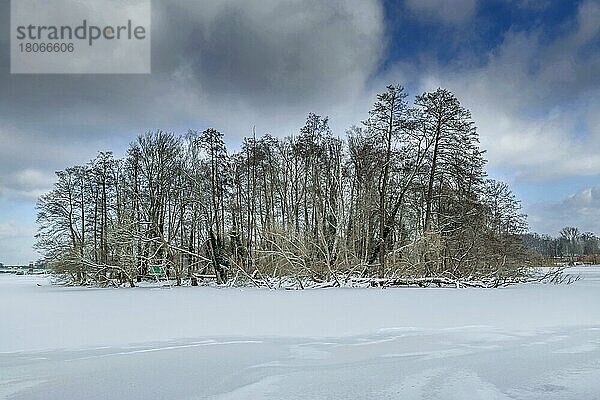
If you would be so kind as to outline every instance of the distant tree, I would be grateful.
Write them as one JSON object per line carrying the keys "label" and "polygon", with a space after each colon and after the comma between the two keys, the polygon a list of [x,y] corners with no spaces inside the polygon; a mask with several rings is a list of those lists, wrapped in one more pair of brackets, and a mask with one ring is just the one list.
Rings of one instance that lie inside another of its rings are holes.
{"label": "distant tree", "polygon": [[578,228],[574,227],[564,227],[560,232],[560,236],[564,244],[566,251],[567,255],[568,255],[572,258],[579,253],[581,248],[580,243],[581,245],[580,239],[581,239]]}
{"label": "distant tree", "polygon": [[580,238],[583,255],[597,255],[599,252],[599,242],[598,238],[594,233],[590,232],[586,232],[582,234],[581,233]]}

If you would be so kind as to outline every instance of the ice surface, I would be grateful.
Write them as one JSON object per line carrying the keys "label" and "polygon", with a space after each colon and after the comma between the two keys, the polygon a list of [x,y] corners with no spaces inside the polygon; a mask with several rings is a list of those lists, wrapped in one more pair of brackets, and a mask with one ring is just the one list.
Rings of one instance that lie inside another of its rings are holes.
{"label": "ice surface", "polygon": [[20,276],[0,276],[0,398],[19,399],[380,399],[600,399],[600,267],[582,267],[569,271],[584,278],[572,285],[526,285],[494,290],[478,289],[332,289],[297,291],[193,287],[170,289],[108,289],[68,288],[49,285],[47,278]]}

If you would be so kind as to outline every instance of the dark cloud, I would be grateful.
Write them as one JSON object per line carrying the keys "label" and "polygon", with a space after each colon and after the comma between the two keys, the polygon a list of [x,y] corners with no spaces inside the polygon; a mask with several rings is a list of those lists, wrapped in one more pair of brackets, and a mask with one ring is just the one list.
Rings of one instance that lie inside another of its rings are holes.
{"label": "dark cloud", "polygon": [[[379,0],[263,0],[250,2],[245,0],[153,1],[152,18],[152,75],[11,75],[9,51],[10,23],[9,1],[0,1],[0,162],[0,252],[9,262],[25,262],[36,257],[32,249],[34,204],[37,196],[51,186],[54,171],[92,159],[99,150],[114,150],[119,154],[138,133],[159,128],[181,132],[189,128],[200,129],[213,126],[223,131],[231,144],[235,144],[256,125],[259,133],[269,131],[277,135],[285,135],[298,130],[308,112],[314,111],[331,116],[338,132],[362,118],[370,102],[364,100],[366,85],[379,64],[384,48],[383,12]],[[354,113],[360,104],[360,114]]]}
{"label": "dark cloud", "polygon": [[[325,104],[329,101],[352,94],[361,88],[377,66],[383,49],[381,12],[377,2],[352,0],[329,2],[278,1],[248,2],[215,0],[202,2],[155,3],[153,10],[153,75],[8,75],[9,63],[7,58],[0,65],[0,87],[5,95],[0,100],[0,119],[17,120],[20,124],[36,124],[44,129],[63,128],[80,125],[96,127],[99,121],[110,119],[109,125],[167,122],[181,118],[181,114],[192,114],[183,102],[190,101],[191,93],[200,105],[220,104],[232,99],[250,108],[259,110],[283,104]],[[194,115],[195,120],[204,113],[201,108]],[[180,102],[172,103],[176,96]]]}
{"label": "dark cloud", "polygon": [[[179,130],[213,125],[224,131],[233,142],[256,124],[263,131],[285,134],[298,127],[309,110],[330,114],[343,110],[342,103],[349,105],[339,118],[345,124],[353,103],[362,95],[366,83],[377,67],[383,50],[383,30],[382,11],[377,1],[339,0],[329,2],[292,0],[283,2],[272,0],[253,2],[233,0],[154,2],[152,13],[152,75],[9,75],[9,57],[1,57],[0,65],[0,136],[7,145],[0,147],[0,186],[15,191],[21,190],[15,177],[27,171],[44,171],[62,168],[74,162],[83,162],[107,144],[127,142],[137,133],[156,128]],[[0,51],[8,55],[9,2],[1,2],[0,9],[3,32]]]}

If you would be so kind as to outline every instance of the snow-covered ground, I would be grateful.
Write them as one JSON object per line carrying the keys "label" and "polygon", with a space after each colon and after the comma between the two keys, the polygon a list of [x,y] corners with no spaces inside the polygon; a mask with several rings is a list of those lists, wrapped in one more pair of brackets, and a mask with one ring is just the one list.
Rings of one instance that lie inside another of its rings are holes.
{"label": "snow-covered ground", "polygon": [[195,287],[171,289],[108,289],[68,288],[49,285],[47,278],[0,275],[0,398],[21,399],[434,399],[600,399],[600,267],[581,267],[569,271],[584,278],[572,285],[526,285],[495,290],[477,289],[333,289],[298,291],[273,291],[254,289],[224,289]]}

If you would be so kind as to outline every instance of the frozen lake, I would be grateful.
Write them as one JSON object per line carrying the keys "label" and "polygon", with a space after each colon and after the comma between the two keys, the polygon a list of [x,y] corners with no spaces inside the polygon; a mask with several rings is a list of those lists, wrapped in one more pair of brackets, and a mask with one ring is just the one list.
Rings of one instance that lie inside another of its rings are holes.
{"label": "frozen lake", "polygon": [[67,288],[49,285],[47,278],[1,275],[0,285],[0,399],[349,399],[590,399],[600,397],[600,267],[583,267],[569,271],[584,278],[572,285],[526,285],[495,290],[475,289],[334,289],[299,291],[276,291],[226,288],[120,289]]}

